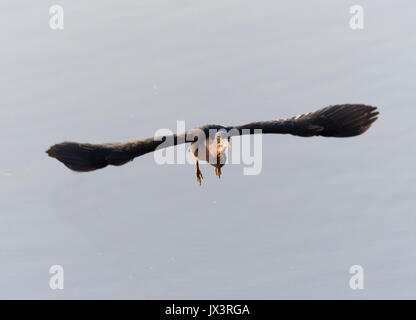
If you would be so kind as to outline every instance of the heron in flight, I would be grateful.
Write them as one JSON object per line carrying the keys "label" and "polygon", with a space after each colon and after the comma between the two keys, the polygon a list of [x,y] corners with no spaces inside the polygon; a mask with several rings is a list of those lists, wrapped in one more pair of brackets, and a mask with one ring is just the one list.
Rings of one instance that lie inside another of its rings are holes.
{"label": "heron in flight", "polygon": [[[320,136],[327,137],[351,137],[359,135],[365,132],[378,117],[377,107],[361,104],[344,104],[326,107],[316,111],[280,120],[253,122],[238,126],[206,125],[189,130],[183,133],[149,138],[125,142],[97,144],[70,142],[64,142],[53,145],[46,151],[48,155],[60,161],[71,170],[85,172],[103,168],[109,165],[120,166],[138,157],[161,148],[172,146],[183,143],[191,143],[189,150],[192,154],[196,161],[196,172],[197,182],[201,185],[202,174],[199,167],[199,161],[206,161],[214,166],[216,175],[221,178],[221,169],[226,160],[225,150],[230,146],[229,139],[233,136],[259,133],[260,129],[262,134],[290,134],[302,137]],[[205,135],[201,139],[201,132]],[[217,131],[213,136],[212,131]]]}

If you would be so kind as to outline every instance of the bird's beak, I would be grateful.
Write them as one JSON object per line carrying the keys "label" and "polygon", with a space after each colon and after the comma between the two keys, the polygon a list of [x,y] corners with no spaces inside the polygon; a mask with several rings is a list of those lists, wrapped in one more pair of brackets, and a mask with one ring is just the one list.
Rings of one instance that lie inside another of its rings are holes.
{"label": "bird's beak", "polygon": [[228,140],[224,139],[222,139],[222,143],[225,149],[226,147],[231,148],[231,145]]}

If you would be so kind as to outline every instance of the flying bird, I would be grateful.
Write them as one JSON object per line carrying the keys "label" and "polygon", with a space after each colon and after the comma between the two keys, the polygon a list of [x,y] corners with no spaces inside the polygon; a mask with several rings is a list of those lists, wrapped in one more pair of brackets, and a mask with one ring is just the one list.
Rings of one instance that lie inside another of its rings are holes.
{"label": "flying bird", "polygon": [[144,139],[125,142],[97,144],[70,142],[64,142],[53,145],[46,151],[49,156],[57,159],[70,169],[79,172],[86,172],[103,168],[109,165],[119,166],[131,161],[135,158],[156,150],[183,143],[191,143],[189,150],[196,161],[196,174],[197,182],[201,185],[202,174],[199,167],[199,161],[206,161],[214,167],[216,175],[220,178],[222,173],[221,169],[225,163],[226,159],[225,150],[231,146],[229,142],[230,138],[237,135],[256,134],[261,130],[260,134],[290,134],[302,137],[320,136],[327,137],[351,137],[359,135],[365,132],[378,117],[377,107],[361,104],[344,104],[325,107],[316,111],[289,118],[278,120],[254,122],[238,126],[206,125],[189,130],[183,133],[164,136],[152,137]]}

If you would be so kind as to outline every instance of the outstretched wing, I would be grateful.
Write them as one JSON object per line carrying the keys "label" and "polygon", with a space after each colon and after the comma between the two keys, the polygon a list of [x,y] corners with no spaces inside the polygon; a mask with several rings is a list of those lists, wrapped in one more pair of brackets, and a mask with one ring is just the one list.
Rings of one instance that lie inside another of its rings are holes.
{"label": "outstretched wing", "polygon": [[[52,146],[46,151],[49,156],[55,158],[63,163],[72,170],[82,172],[86,172],[103,168],[109,165],[119,166],[131,161],[135,158],[145,154],[156,150],[156,148],[166,141],[166,137],[151,137],[146,139],[117,143],[96,144],[72,142],[63,142]],[[169,143],[165,143],[164,147],[173,146],[186,139],[179,139],[177,134],[170,136]]]}
{"label": "outstretched wing", "polygon": [[49,156],[55,158],[63,163],[72,170],[81,172],[85,172],[103,168],[109,165],[122,165],[132,160],[136,157],[155,150],[158,144],[152,139],[146,139],[123,143],[115,143],[95,144],[72,142],[63,142],[52,146],[46,151]]}
{"label": "outstretched wing", "polygon": [[305,137],[315,136],[336,137],[350,137],[359,135],[365,132],[377,118],[378,113],[376,107],[360,104],[346,104],[330,106],[310,113],[300,115],[287,119],[271,121],[254,122],[230,128],[235,129],[235,134],[253,134],[255,130],[261,129],[263,134],[273,133],[274,134],[290,134]]}
{"label": "outstretched wing", "polygon": [[69,168],[75,171],[85,172],[103,168],[109,165],[119,166],[131,161],[136,157],[155,151],[159,147],[167,147],[187,142],[195,141],[199,136],[197,132],[203,132],[207,138],[211,129],[224,129],[229,131],[231,135],[254,134],[258,130],[265,134],[290,134],[305,137],[315,136],[336,137],[350,137],[359,135],[366,131],[377,118],[378,113],[375,107],[359,104],[347,104],[327,107],[317,111],[287,119],[271,121],[255,122],[240,126],[226,127],[218,125],[207,125],[199,127],[178,135],[158,137],[152,137],[145,139],[119,143],[94,144],[73,142],[64,142],[54,145],[47,150],[48,155],[55,158],[63,163]]}

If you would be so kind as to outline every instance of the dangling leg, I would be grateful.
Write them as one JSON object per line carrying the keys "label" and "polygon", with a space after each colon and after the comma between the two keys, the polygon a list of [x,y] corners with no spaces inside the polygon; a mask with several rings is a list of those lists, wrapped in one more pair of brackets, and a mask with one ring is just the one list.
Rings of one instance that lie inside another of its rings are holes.
{"label": "dangling leg", "polygon": [[203,176],[201,170],[200,172],[199,163],[197,159],[196,164],[196,175],[197,181],[201,186],[201,179],[203,179]]}
{"label": "dangling leg", "polygon": [[221,177],[221,173],[222,175],[221,168],[220,166],[216,166],[215,169],[215,173],[220,179]]}
{"label": "dangling leg", "polygon": [[220,153],[217,153],[217,160],[215,168],[215,173],[219,178],[220,180],[221,176],[222,172],[221,173],[221,168],[222,164],[220,162]]}

